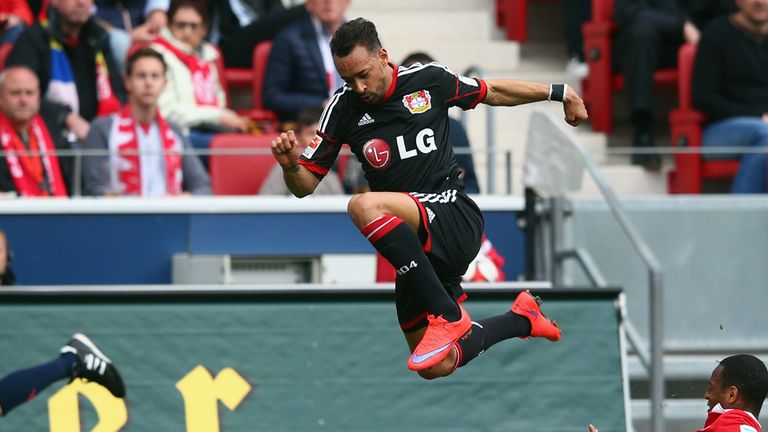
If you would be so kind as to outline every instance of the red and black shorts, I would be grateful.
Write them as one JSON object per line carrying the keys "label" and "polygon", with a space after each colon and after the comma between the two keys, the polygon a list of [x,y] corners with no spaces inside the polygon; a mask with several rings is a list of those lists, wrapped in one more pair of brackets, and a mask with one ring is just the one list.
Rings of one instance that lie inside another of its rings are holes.
{"label": "red and black shorts", "polygon": [[[459,303],[465,300],[466,295],[461,286],[461,279],[469,264],[476,256],[480,248],[484,226],[482,214],[477,205],[462,191],[450,189],[439,193],[409,193],[420,209],[420,219],[418,235],[424,250],[446,292]],[[419,296],[398,277],[395,286],[398,320],[404,333],[414,331],[427,326],[427,307]]]}

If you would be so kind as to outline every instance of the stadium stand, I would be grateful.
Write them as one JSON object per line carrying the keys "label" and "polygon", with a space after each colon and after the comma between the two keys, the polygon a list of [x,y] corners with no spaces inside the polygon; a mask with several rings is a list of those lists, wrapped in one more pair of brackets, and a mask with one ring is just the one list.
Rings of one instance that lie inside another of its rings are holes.
{"label": "stadium stand", "polygon": [[[528,0],[495,0],[495,13],[496,25],[504,30],[507,39],[521,43],[527,42],[528,36]],[[538,0],[541,1],[559,1],[557,0]]]}
{"label": "stadium stand", "polygon": [[[240,134],[217,134],[211,142],[210,170],[212,191],[216,195],[253,195],[258,194],[263,182],[276,162],[270,151],[271,140],[277,135],[271,134],[256,136]],[[257,154],[216,154],[221,150],[227,151],[246,150],[262,150]]]}
{"label": "stadium stand", "polygon": [[[612,51],[613,37],[617,29],[617,24],[613,21],[614,7],[614,0],[592,0],[592,20],[584,24],[583,29],[585,59],[589,67],[589,74],[583,82],[583,98],[588,105],[593,130],[607,133],[613,131],[613,92],[624,90],[624,75],[613,73],[612,64]],[[677,85],[678,73],[676,68],[664,68],[656,71],[654,75],[654,82],[657,87],[668,88],[673,88]]]}
{"label": "stadium stand", "polygon": [[[678,95],[679,105],[669,113],[671,140],[673,145],[682,149],[697,149],[701,148],[702,127],[705,117],[702,113],[694,109],[692,105],[692,78],[696,49],[696,44],[685,44],[680,48],[678,56],[678,70],[679,78]],[[708,179],[719,180],[729,180],[734,176],[739,166],[739,160],[703,160],[700,153],[686,153],[675,153],[675,169],[669,173],[668,182],[668,189],[669,193],[690,194],[697,194],[702,192],[703,181]]]}
{"label": "stadium stand", "polygon": [[9,43],[4,44],[0,45],[0,70],[4,68],[5,62],[8,55],[13,47],[13,45]]}

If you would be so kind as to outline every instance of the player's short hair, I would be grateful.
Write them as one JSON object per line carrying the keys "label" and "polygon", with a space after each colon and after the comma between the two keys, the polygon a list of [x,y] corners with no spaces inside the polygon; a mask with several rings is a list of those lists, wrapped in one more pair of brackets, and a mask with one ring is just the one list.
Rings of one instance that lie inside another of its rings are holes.
{"label": "player's short hair", "polygon": [[720,362],[721,370],[721,382],[724,388],[732,386],[737,387],[745,402],[751,406],[759,410],[768,392],[768,370],[763,362],[755,356],[746,354],[739,354],[725,358]]}
{"label": "player's short hair", "polygon": [[301,129],[311,126],[318,123],[319,119],[322,114],[323,108],[319,106],[317,107],[312,107],[302,110],[299,114],[297,118],[297,127]]}
{"label": "player's short hair", "polygon": [[330,43],[331,52],[334,56],[343,57],[348,56],[356,46],[361,45],[371,52],[376,51],[382,47],[375,25],[370,21],[363,18],[357,18],[343,24],[335,33]]}
{"label": "player's short hair", "polygon": [[430,55],[424,52],[413,52],[408,55],[402,60],[401,65],[406,67],[416,63],[427,64],[435,61]]}
{"label": "player's short hair", "polygon": [[126,76],[130,76],[134,65],[139,59],[144,58],[153,58],[159,61],[162,65],[164,74],[167,70],[167,65],[162,55],[157,51],[153,49],[148,47],[144,47],[135,51],[127,58],[126,65]]}

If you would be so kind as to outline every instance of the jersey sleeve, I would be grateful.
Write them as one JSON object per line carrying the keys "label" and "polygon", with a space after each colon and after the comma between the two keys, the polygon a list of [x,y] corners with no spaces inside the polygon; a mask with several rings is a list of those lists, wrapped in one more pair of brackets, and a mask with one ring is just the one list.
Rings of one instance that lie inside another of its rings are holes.
{"label": "jersey sleeve", "polygon": [[448,107],[457,106],[465,110],[473,109],[478,104],[485,98],[487,91],[487,87],[485,81],[481,79],[468,77],[457,74],[446,67],[443,66],[439,68],[435,68],[438,74],[438,78],[444,97],[444,102]]}
{"label": "jersey sleeve", "polygon": [[710,432],[759,432],[756,424],[746,415],[736,410],[730,410],[724,414],[705,431]]}
{"label": "jersey sleeve", "polygon": [[318,122],[318,128],[312,142],[306,147],[299,160],[299,164],[304,166],[318,177],[321,178],[325,176],[333,165],[338,155],[343,143],[341,136],[337,131],[341,130],[340,123],[343,118],[343,102],[341,97],[345,91],[340,90],[333,96],[324,110]]}

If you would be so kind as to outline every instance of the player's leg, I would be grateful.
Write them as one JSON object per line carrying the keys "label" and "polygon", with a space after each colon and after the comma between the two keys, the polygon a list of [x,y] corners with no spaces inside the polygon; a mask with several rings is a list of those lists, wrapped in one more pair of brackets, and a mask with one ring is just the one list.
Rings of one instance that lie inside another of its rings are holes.
{"label": "player's leg", "polygon": [[65,353],[50,361],[33,367],[15,371],[0,379],[0,414],[6,415],[17,406],[32,399],[51,384],[57,381],[70,377],[71,372],[78,360],[76,355],[69,353]]}
{"label": "player's leg", "polygon": [[504,340],[518,337],[522,338],[531,337],[544,337],[551,341],[560,340],[561,332],[557,325],[546,317],[540,309],[540,301],[526,290],[518,295],[510,310],[502,314],[473,322],[470,332],[456,343],[459,358],[455,363],[457,368],[465,365],[492,346]]}
{"label": "player's leg", "polygon": [[125,391],[123,383],[118,371],[109,359],[84,335],[78,333],[74,335],[66,345],[61,348],[59,356],[51,361],[29,368],[18,370],[7,375],[0,380],[0,414],[7,415],[12,409],[21,404],[32,399],[51,384],[59,380],[81,378],[98,383],[105,387],[114,395],[118,397],[124,397]]}
{"label": "player's leg", "polygon": [[401,193],[370,192],[354,196],[350,201],[348,209],[351,219],[381,255],[385,257],[397,270],[397,279],[419,294],[426,308],[426,312],[430,316],[428,337],[422,339],[424,342],[415,355],[424,368],[428,367],[444,358],[451,345],[469,329],[471,322],[469,317],[446,292],[425,253],[424,246],[417,233],[422,216],[419,207],[409,195]]}
{"label": "player's leg", "polygon": [[[426,307],[421,298],[402,280],[398,279],[395,284],[396,302],[396,308],[399,323],[407,344],[411,353],[415,351],[427,331],[429,322]],[[416,371],[422,378],[433,379],[450,374],[455,367],[458,352],[452,347],[446,351],[446,357],[434,366]],[[466,295],[462,292],[456,292],[455,300],[458,304],[465,299]]]}
{"label": "player's leg", "polygon": [[[433,216],[426,219],[425,228],[428,232],[432,245],[429,257],[444,286],[445,291],[455,299],[463,299],[465,295],[461,286],[461,277],[466,271],[468,265],[475,257],[479,249],[483,231],[483,223],[481,214],[475,203],[463,194],[457,193],[455,199],[446,200],[441,196],[430,196],[414,195],[418,207],[425,208],[424,212]],[[517,337],[546,337],[552,341],[560,338],[560,330],[542,314],[537,300],[526,292],[519,295],[510,310],[502,314],[473,322],[470,331],[456,342],[453,352],[439,364],[420,375],[426,378],[432,378],[449,374],[458,367],[463,366],[483,352],[500,341]],[[410,345],[420,337],[420,332],[415,331],[405,334]]]}

